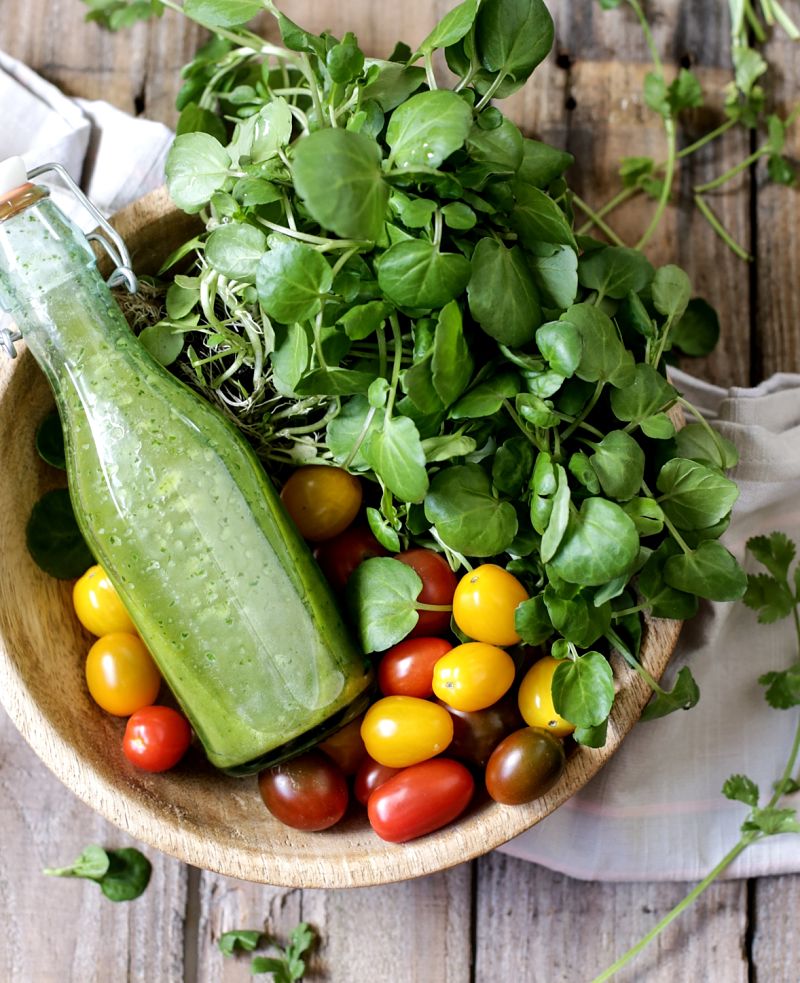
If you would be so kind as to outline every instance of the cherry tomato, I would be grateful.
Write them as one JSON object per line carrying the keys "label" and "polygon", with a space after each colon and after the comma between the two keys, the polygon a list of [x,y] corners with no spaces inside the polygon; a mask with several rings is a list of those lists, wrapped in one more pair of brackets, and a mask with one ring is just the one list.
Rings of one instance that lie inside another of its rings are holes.
{"label": "cherry tomato", "polygon": [[551,656],[545,656],[537,661],[528,671],[522,681],[518,694],[519,709],[526,723],[530,726],[544,729],[556,737],[564,737],[575,731],[575,726],[555,712],[551,688],[553,676],[560,662]]}
{"label": "cherry tomato", "polygon": [[367,755],[362,762],[356,774],[354,784],[354,795],[361,804],[366,806],[373,791],[393,776],[399,773],[399,769],[389,767],[381,764]]}
{"label": "cherry tomato", "polygon": [[73,603],[76,615],[83,626],[92,634],[98,637],[117,632],[135,633],[136,629],[116,590],[100,565],[93,565],[76,582],[73,589]]}
{"label": "cherry tomato", "polygon": [[311,465],[299,468],[292,473],[281,491],[281,500],[303,538],[312,542],[321,542],[339,535],[352,523],[359,511],[362,500],[362,488],[358,478],[339,468],[322,465]]}
{"label": "cherry tomato", "polygon": [[527,803],[541,796],[554,786],[563,772],[565,761],[565,754],[562,742],[545,730],[527,727],[510,734],[496,747],[487,764],[485,776],[487,791],[496,802],[512,805]]}
{"label": "cherry tomato", "polygon": [[514,615],[516,607],[529,597],[523,586],[514,576],[495,564],[483,564],[463,576],[457,586],[453,599],[453,615],[456,623],[462,632],[472,639],[501,646],[516,644],[521,639],[515,628]]}
{"label": "cherry tomato", "polygon": [[377,540],[368,527],[356,525],[319,545],[315,551],[315,556],[325,576],[335,591],[339,593],[343,591],[350,576],[359,564],[368,558],[389,555]]}
{"label": "cherry tomato", "polygon": [[418,548],[396,554],[396,559],[413,568],[423,582],[423,587],[416,600],[420,603],[448,606],[448,611],[418,611],[419,618],[417,623],[407,637],[418,637],[444,634],[449,631],[451,613],[449,609],[452,604],[457,580],[449,565],[442,555],[431,550]]}
{"label": "cherry tomato", "polygon": [[335,762],[346,776],[354,775],[367,754],[360,731],[363,715],[350,722],[320,743],[317,747]]}
{"label": "cherry tomato", "polygon": [[348,805],[348,791],[345,779],[339,767],[321,752],[309,751],[263,772],[258,777],[259,791],[266,807],[276,818],[287,826],[307,831],[319,831],[329,828],[341,819]]}
{"label": "cherry tomato", "polygon": [[435,664],[433,675],[433,688],[435,695],[449,706],[459,710],[470,711],[481,710],[497,702],[509,689],[514,682],[515,668],[512,658],[502,648],[481,642],[470,642],[455,647]]}
{"label": "cherry tomato", "polygon": [[381,838],[390,842],[401,843],[437,830],[457,818],[469,804],[474,791],[474,781],[466,767],[460,763],[446,758],[437,758],[406,768],[375,789],[368,800],[368,817],[373,829]]}
{"label": "cherry tomato", "polygon": [[102,637],[93,644],[88,654],[85,665],[86,682],[91,696],[102,709],[116,716],[129,716],[136,711],[153,703],[157,698],[161,683],[161,675],[150,654],[139,636],[121,632],[116,632]]}
{"label": "cherry tomato", "polygon": [[493,751],[503,738],[524,725],[524,721],[519,712],[516,700],[510,695],[493,705],[480,711],[462,711],[448,707],[454,723],[454,737],[448,749],[448,755],[484,769]]}
{"label": "cherry tomato", "polygon": [[179,762],[188,749],[191,741],[191,729],[187,720],[177,710],[164,706],[148,706],[136,711],[128,721],[123,740],[123,751],[127,759],[135,766],[149,772],[160,772],[170,769]]}
{"label": "cherry tomato", "polygon": [[452,645],[447,641],[439,638],[408,638],[386,651],[379,664],[377,673],[379,687],[384,695],[402,695],[423,698],[433,696],[433,674],[435,663],[452,649]]}
{"label": "cherry tomato", "polygon": [[453,720],[443,706],[422,699],[405,696],[390,696],[379,700],[369,708],[362,723],[361,734],[369,755],[381,764],[396,768],[404,768],[433,757],[443,751],[450,744],[453,734]]}

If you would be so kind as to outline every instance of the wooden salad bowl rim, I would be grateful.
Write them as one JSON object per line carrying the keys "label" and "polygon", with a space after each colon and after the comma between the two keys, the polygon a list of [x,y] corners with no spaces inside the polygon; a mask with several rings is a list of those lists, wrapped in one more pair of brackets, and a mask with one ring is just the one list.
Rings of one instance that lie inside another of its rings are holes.
{"label": "wooden salad bowl rim", "polygon": [[[106,714],[94,704],[84,686],[83,663],[91,641],[72,614],[71,583],[54,580],[37,568],[27,553],[24,528],[32,505],[43,492],[64,483],[62,475],[39,460],[34,447],[35,428],[54,402],[44,377],[22,342],[17,360],[0,360],[0,530],[0,700],[18,729],[39,757],[70,790],[107,819],[141,841],[187,863],[233,877],[281,886],[338,888],[386,883],[429,874],[474,858],[510,840],[544,818],[590,780],[619,747],[651,695],[648,685],[617,656],[612,656],[617,696],[609,722],[607,743],[602,749],[578,748],[570,755],[563,777],[550,792],[529,805],[510,807],[484,801],[474,805],[460,820],[439,831],[401,846],[385,842],[371,832],[362,810],[324,833],[304,833],[281,825],[263,808],[254,779],[233,779],[213,770],[195,748],[174,771],[155,775],[135,770],[122,756],[120,744],[124,721]],[[155,272],[162,257],[185,238],[194,221],[176,210],[162,188],[121,211],[113,221],[129,245],[137,272]],[[674,650],[681,622],[649,619],[645,626],[640,660],[653,677],[659,680]]]}

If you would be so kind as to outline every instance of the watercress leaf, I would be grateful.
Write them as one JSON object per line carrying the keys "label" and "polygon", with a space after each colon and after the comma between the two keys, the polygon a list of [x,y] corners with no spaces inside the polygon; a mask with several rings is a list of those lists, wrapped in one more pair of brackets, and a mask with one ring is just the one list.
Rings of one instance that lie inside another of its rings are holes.
{"label": "watercress leaf", "polygon": [[718,472],[697,462],[681,458],[673,458],[662,467],[657,479],[657,486],[662,495],[658,501],[668,518],[682,529],[702,529],[713,525],[727,515],[738,497],[738,489],[735,483]]}
{"label": "watercress leaf", "polygon": [[670,384],[651,366],[645,363],[636,363],[632,378],[626,387],[613,390],[610,398],[612,411],[618,420],[637,423],[661,411],[673,403],[678,397],[678,391]]}
{"label": "watercress leaf", "polygon": [[746,575],[732,554],[717,541],[705,541],[700,543],[696,549],[687,554],[681,553],[668,559],[664,566],[664,579],[669,586],[710,600],[723,601],[738,600],[743,596],[747,587],[747,579]]}
{"label": "watercress leaf", "polygon": [[757,785],[753,780],[746,776],[741,774],[736,774],[729,777],[724,783],[721,791],[724,796],[729,799],[734,801],[738,801],[757,808],[759,799],[759,789]]}
{"label": "watercress leaf", "polygon": [[640,720],[645,721],[660,718],[678,710],[688,710],[696,705],[700,697],[700,691],[689,667],[683,667],[678,672],[672,690],[666,691],[657,691],[642,712]]}
{"label": "watercress leaf", "polygon": [[402,640],[415,626],[419,618],[415,603],[422,589],[422,580],[411,567],[393,558],[375,557],[363,561],[348,579],[346,590],[346,599],[363,649],[366,653],[385,650]]}
{"label": "watercress leaf", "polygon": [[382,157],[380,147],[374,138],[338,127],[327,127],[299,139],[293,149],[291,172],[296,189],[313,219],[323,227],[342,237],[374,241],[378,239],[383,229],[390,189],[383,178],[380,166]]}
{"label": "watercress leaf", "polygon": [[654,617],[681,620],[687,620],[696,614],[699,604],[697,597],[692,594],[677,590],[667,585],[664,579],[664,566],[668,558],[676,555],[681,551],[674,539],[667,539],[652,553],[639,574],[637,584],[639,592],[648,604]]}
{"label": "watercress leaf", "polygon": [[439,48],[444,48],[457,42],[468,33],[475,20],[480,0],[465,0],[447,13],[422,42],[416,52],[410,60],[415,60],[419,57],[428,54]]}
{"label": "watercress leaf", "polygon": [[573,324],[566,320],[549,322],[539,327],[536,332],[536,344],[542,354],[554,370],[565,377],[571,377],[580,363],[581,359],[583,344],[581,333]]}
{"label": "watercress leaf", "polygon": [[174,203],[184,211],[191,214],[197,213],[207,204],[213,193],[223,187],[229,175],[231,160],[229,154],[216,138],[206,133],[195,132],[177,136],[167,156],[165,168],[168,189]]}
{"label": "watercress leaf", "polygon": [[59,868],[47,868],[42,872],[49,876],[72,877],[84,878],[94,880],[100,880],[108,871],[110,864],[109,854],[99,845],[92,844],[87,846],[73,863],[65,867]]}
{"label": "watercress leaf", "polygon": [[264,10],[265,5],[263,0],[185,0],[183,9],[186,16],[208,28],[225,28],[243,25]]}
{"label": "watercress leaf", "polygon": [[656,334],[656,326],[638,294],[630,290],[617,309],[616,320],[622,326],[630,327],[639,334],[646,338],[654,338]]}
{"label": "watercress leaf", "polygon": [[345,84],[357,78],[362,72],[365,61],[363,53],[358,46],[357,37],[351,32],[347,32],[340,43],[335,45],[327,52],[326,61],[326,66],[332,81],[341,84]]}
{"label": "watercress leaf", "polygon": [[669,416],[665,412],[661,412],[641,420],[639,424],[644,434],[652,439],[658,439],[662,440],[674,437],[676,432],[675,426]]}
{"label": "watercress leaf", "polygon": [[791,563],[795,556],[796,548],[794,543],[783,532],[774,532],[769,535],[753,537],[747,541],[747,550],[779,580],[786,580]]}
{"label": "watercress leaf", "polygon": [[778,580],[767,574],[748,575],[747,589],[743,597],[745,605],[759,612],[758,617],[759,623],[770,623],[789,616],[794,609],[795,599],[787,583],[783,580]]}
{"label": "watercress leaf", "polygon": [[582,485],[593,495],[599,495],[601,490],[599,481],[587,455],[581,451],[577,451],[571,455],[568,464],[568,470],[578,481]]}
{"label": "watercress leaf", "polygon": [[788,709],[800,704],[800,663],[796,663],[785,670],[769,672],[759,677],[759,683],[766,687],[765,697],[770,706],[776,709]]}
{"label": "watercress leaf", "polygon": [[477,445],[473,438],[463,435],[452,434],[438,437],[431,437],[421,441],[427,464],[448,460],[457,457],[463,457],[475,452]]}
{"label": "watercress leaf", "polygon": [[526,264],[521,250],[517,247],[508,248],[492,237],[483,237],[478,243],[472,255],[471,274],[467,289],[470,312],[486,333],[500,342],[511,347],[520,347],[532,341],[536,329],[541,322],[541,311],[536,287],[531,273]]}
{"label": "watercress leaf", "polygon": [[647,259],[639,251],[625,247],[606,246],[581,257],[578,264],[578,273],[579,281],[583,286],[596,291],[603,297],[622,299],[631,291],[638,293],[650,284],[654,276],[654,269]]}
{"label": "watercress leaf", "polygon": [[572,305],[577,295],[578,287],[578,278],[577,274],[578,260],[577,254],[571,246],[561,244],[551,256],[533,257],[529,259],[535,282],[541,295],[542,303],[546,306],[565,309]]}
{"label": "watercress leaf", "polygon": [[442,216],[446,225],[451,228],[461,231],[466,231],[474,227],[477,221],[476,213],[464,202],[456,201],[458,202],[450,202],[441,209]]}
{"label": "watercress leaf", "polygon": [[266,236],[261,230],[249,224],[236,222],[221,226],[212,231],[207,241],[205,255],[210,265],[225,276],[240,281],[254,281],[257,267],[262,256],[266,251]]}
{"label": "watercress leaf", "polygon": [[656,270],[651,287],[653,304],[657,311],[672,320],[681,318],[685,312],[691,296],[691,283],[686,273],[676,265],[666,265]]}
{"label": "watercress leaf", "polygon": [[180,320],[186,317],[200,301],[200,291],[199,286],[185,286],[177,282],[172,282],[167,290],[166,301],[167,316],[174,321]]}
{"label": "watercress leaf", "polygon": [[593,748],[600,748],[604,746],[607,738],[608,719],[593,727],[577,727],[573,733],[573,739],[580,745]]}
{"label": "watercress leaf", "polygon": [[[324,39],[301,28],[278,10],[277,18],[282,39],[287,48],[294,51],[303,52],[317,55],[321,60],[325,59],[327,51]],[[227,3],[227,0],[215,0],[219,3]]]}
{"label": "watercress leaf", "polygon": [[690,356],[701,357],[709,354],[715,347],[719,338],[720,328],[718,316],[715,310],[702,297],[690,300],[682,317],[670,330],[670,344]]}
{"label": "watercress leaf", "polygon": [[281,97],[275,97],[257,112],[237,124],[233,137],[228,148],[233,164],[241,166],[242,159],[246,158],[251,163],[261,163],[275,157],[280,149],[287,145],[292,136],[292,115],[287,101]]}
{"label": "watercress leaf", "polygon": [[190,102],[181,111],[176,128],[176,136],[196,132],[206,132],[222,144],[227,143],[227,131],[224,123],[216,114],[209,110],[201,107],[196,103]]}
{"label": "watercress leaf", "polygon": [[521,85],[549,52],[554,39],[554,27],[552,19],[542,0],[483,0],[476,20],[475,47],[477,57],[484,69],[510,79]]}
{"label": "watercress leaf", "polygon": [[549,565],[556,575],[567,582],[584,586],[599,586],[630,571],[638,555],[639,538],[633,522],[618,505],[601,498],[592,497],[584,501],[579,512],[571,512],[566,530],[559,546]]}
{"label": "watercress leaf", "polygon": [[575,248],[576,244],[573,232],[564,214],[557,204],[544,192],[532,186],[515,184],[516,203],[509,219],[509,223],[514,231],[518,234],[520,241],[527,249],[534,250],[539,243],[563,244]]}
{"label": "watercress leaf", "polygon": [[645,459],[643,450],[629,434],[621,430],[614,430],[605,435],[602,440],[594,445],[595,449],[590,460],[604,492],[609,497],[625,501],[633,497],[640,489],[644,475]]}
{"label": "watercress leaf", "polygon": [[558,484],[555,493],[552,498],[552,507],[548,523],[542,538],[540,550],[542,562],[546,563],[550,561],[558,548],[566,531],[569,517],[569,509],[571,497],[566,470],[560,465],[556,465],[556,471]]}
{"label": "watercress leaf", "polygon": [[151,874],[151,863],[139,850],[132,848],[121,848],[108,851],[109,869],[99,881],[102,893],[111,901],[118,902],[133,900],[141,895],[148,885]]}
{"label": "watercress leaf", "polygon": [[306,396],[336,396],[361,394],[365,396],[375,379],[374,372],[336,367],[331,367],[324,369],[316,369],[302,376],[295,387],[296,394]]}
{"label": "watercress leaf", "polygon": [[378,66],[379,70],[375,77],[366,84],[362,91],[362,104],[367,101],[376,101],[385,114],[390,112],[410,97],[425,80],[425,72],[423,68],[410,67],[390,61],[370,59],[368,64]]}
{"label": "watercress leaf", "polygon": [[444,407],[434,387],[433,380],[433,353],[429,352],[423,359],[414,363],[403,373],[402,380],[403,390],[417,409],[422,413],[427,414],[444,413]]}
{"label": "watercress leaf", "polygon": [[399,536],[397,532],[381,514],[379,510],[373,507],[366,508],[367,522],[373,534],[380,544],[390,551],[396,553],[400,551],[401,547]]}
{"label": "watercress leaf", "polygon": [[352,340],[363,340],[375,332],[383,325],[392,309],[385,302],[376,300],[350,308],[340,316],[337,322],[343,326],[348,337]]}
{"label": "watercress leaf", "polygon": [[502,372],[492,378],[476,385],[457,401],[450,411],[449,416],[454,419],[473,418],[492,416],[500,410],[505,400],[514,398],[520,390],[520,381],[518,375],[513,372]]}
{"label": "watercress leaf", "polygon": [[525,437],[512,437],[505,441],[497,450],[492,460],[492,482],[497,491],[512,498],[518,498],[530,479],[534,461],[534,452],[531,444]]}
{"label": "watercress leaf", "polygon": [[293,394],[295,389],[307,367],[310,353],[308,338],[301,324],[294,323],[287,326],[276,325],[276,347],[271,356],[273,372],[273,383],[277,391],[285,395]]}
{"label": "watercress leaf", "polygon": [[368,401],[373,408],[380,409],[386,406],[387,399],[390,388],[388,380],[383,377],[376,377],[369,386],[367,392]]}
{"label": "watercress leaf", "polygon": [[460,254],[439,252],[433,244],[424,240],[412,239],[395,243],[386,250],[377,262],[378,270],[378,282],[385,295],[397,306],[415,309],[441,308],[462,293],[470,279],[471,270],[470,261]]}
{"label": "watercress leaf", "polygon": [[553,634],[553,628],[544,599],[544,594],[539,594],[519,604],[516,608],[514,614],[515,629],[524,643],[530,645],[540,645]]}
{"label": "watercress leaf", "polygon": [[561,387],[565,381],[565,377],[559,373],[549,370],[541,372],[529,371],[523,371],[522,375],[528,392],[535,396],[545,399],[555,394]]}
{"label": "watercress leaf", "polygon": [[554,706],[558,714],[580,727],[595,727],[603,723],[609,715],[614,699],[614,684],[612,670],[606,658],[599,652],[591,651],[574,660],[563,660],[554,673],[551,686]]}
{"label": "watercress leaf", "polygon": [[559,422],[559,417],[554,411],[552,402],[529,393],[521,393],[515,397],[515,407],[516,411],[522,419],[536,427],[545,429],[556,426]]}
{"label": "watercress leaf", "polygon": [[541,189],[546,188],[574,163],[574,158],[571,154],[530,138],[523,138],[523,159],[517,171],[515,186],[527,185]]}
{"label": "watercress leaf", "polygon": [[581,359],[575,374],[581,379],[590,382],[607,382],[618,388],[625,388],[631,385],[635,377],[636,366],[632,354],[624,346],[613,323],[608,316],[593,304],[581,303],[568,308],[561,319],[575,326],[581,335],[582,341]]}
{"label": "watercress leaf", "polygon": [[47,463],[62,470],[66,470],[65,452],[63,432],[58,412],[52,412],[43,418],[36,431],[35,441],[36,449],[40,457]]}
{"label": "watercress leaf", "polygon": [[314,316],[320,309],[322,297],[330,291],[332,284],[332,271],[324,256],[312,247],[301,242],[278,242],[261,257],[256,274],[256,283],[260,304],[270,316],[285,324],[304,321]]}
{"label": "watercress leaf", "polygon": [[[606,584],[596,590],[593,597],[593,603],[595,607],[602,608],[610,601],[622,595],[630,579],[628,574],[624,574],[611,580]],[[609,608],[609,617],[610,615],[610,606]]]}
{"label": "watercress leaf", "polygon": [[218,941],[218,946],[221,952],[225,955],[233,955],[236,950],[240,949],[244,951],[252,951],[257,948],[263,933],[257,930],[244,930],[238,929],[222,933]]}
{"label": "watercress leaf", "polygon": [[734,444],[709,427],[699,423],[689,423],[675,434],[677,455],[681,457],[699,462],[721,470],[727,470],[735,466],[738,462],[738,452]]}
{"label": "watercress leaf", "polygon": [[31,556],[38,566],[48,574],[59,579],[74,579],[82,574],[95,562],[76,521],[67,489],[56,489],[44,494],[33,506],[26,528],[26,545]]}
{"label": "watercress leaf", "polygon": [[440,311],[436,327],[431,367],[433,385],[444,407],[450,406],[464,391],[471,380],[474,367],[472,356],[464,338],[462,317],[460,309],[455,301],[451,301]]}
{"label": "watercress leaf", "polygon": [[510,503],[498,501],[493,495],[490,478],[478,464],[450,466],[435,475],[425,501],[425,515],[445,544],[451,549],[469,556],[482,557],[493,556],[504,551],[513,540],[517,532],[518,522],[514,507]]}
{"label": "watercress leaf", "polygon": [[523,155],[523,138],[519,129],[507,118],[501,116],[500,125],[487,130],[477,122],[472,126],[467,139],[467,148],[471,161],[478,164],[486,165],[486,175],[494,177],[509,177],[515,174],[522,161]]}
{"label": "watercress leaf", "polygon": [[419,93],[398,106],[392,114],[386,132],[386,141],[391,150],[389,164],[401,169],[434,169],[439,167],[445,159],[463,146],[472,125],[472,112],[466,101],[450,89],[436,89]]}
{"label": "watercress leaf", "polygon": [[143,329],[138,336],[139,341],[161,365],[168,366],[177,360],[183,350],[184,340],[184,335],[181,330],[177,330],[173,324],[164,321],[160,321]]}
{"label": "watercress leaf", "polygon": [[647,497],[635,497],[623,504],[623,509],[632,520],[640,537],[659,534],[663,529],[664,519],[662,509],[654,499]]}
{"label": "watercress leaf", "polygon": [[413,421],[406,417],[394,417],[384,421],[382,429],[373,431],[365,443],[363,453],[365,460],[397,498],[404,502],[422,502],[428,489],[425,455],[421,445],[419,433]]}
{"label": "watercress leaf", "polygon": [[383,416],[375,412],[364,396],[356,396],[344,403],[338,415],[328,423],[326,441],[337,465],[349,460],[349,469],[354,470],[366,470],[368,465],[363,455],[363,442],[371,432],[373,428],[377,429],[382,425]]}

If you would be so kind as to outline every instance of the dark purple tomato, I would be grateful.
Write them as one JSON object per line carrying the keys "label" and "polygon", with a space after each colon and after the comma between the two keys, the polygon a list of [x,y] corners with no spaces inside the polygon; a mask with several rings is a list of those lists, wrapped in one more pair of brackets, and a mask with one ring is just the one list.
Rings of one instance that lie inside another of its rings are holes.
{"label": "dark purple tomato", "polygon": [[355,774],[367,753],[360,731],[363,714],[337,731],[317,746],[318,750],[322,751],[337,764],[345,776],[350,776]]}
{"label": "dark purple tomato", "polygon": [[527,727],[514,732],[502,740],[492,753],[487,765],[485,777],[487,790],[494,800],[503,804],[514,805],[528,803],[544,794],[555,785],[562,773],[565,765],[565,752],[561,741],[543,729]]}
{"label": "dark purple tomato", "polygon": [[383,695],[400,695],[427,698],[433,695],[433,672],[436,662],[453,648],[446,639],[417,637],[406,639],[386,651],[382,657],[378,667],[378,683]]}
{"label": "dark purple tomato", "polygon": [[423,587],[416,600],[421,603],[446,606],[446,611],[419,611],[419,620],[407,637],[439,636],[449,631],[453,598],[458,581],[444,557],[435,551],[421,548],[416,548],[397,554],[396,559],[413,568],[422,581]]}
{"label": "dark purple tomato", "polygon": [[373,829],[381,838],[390,842],[401,843],[432,832],[455,820],[468,806],[474,791],[474,779],[464,764],[445,758],[434,758],[404,769],[374,790],[368,800],[368,818]]}
{"label": "dark purple tomato", "polygon": [[260,773],[258,780],[260,794],[267,808],[276,818],[287,826],[307,831],[320,831],[328,828],[340,820],[347,808],[349,794],[344,776],[340,768],[329,758],[320,752],[310,751]]}
{"label": "dark purple tomato", "polygon": [[358,802],[365,806],[373,792],[390,778],[399,773],[399,769],[380,764],[367,755],[362,762],[356,774],[354,784],[354,794]]}
{"label": "dark purple tomato", "polygon": [[496,746],[511,732],[524,726],[524,721],[519,712],[515,698],[507,696],[495,704],[482,710],[474,711],[457,710],[443,703],[453,717],[454,735],[447,753],[451,756],[484,769]]}

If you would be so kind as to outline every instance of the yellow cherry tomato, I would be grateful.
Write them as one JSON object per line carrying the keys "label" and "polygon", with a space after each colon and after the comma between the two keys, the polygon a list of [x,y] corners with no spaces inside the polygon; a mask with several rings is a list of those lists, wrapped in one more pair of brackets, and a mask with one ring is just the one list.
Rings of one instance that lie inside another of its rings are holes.
{"label": "yellow cherry tomato", "polygon": [[358,478],[339,468],[321,465],[310,465],[299,468],[292,473],[281,491],[281,498],[285,507],[304,539],[313,542],[323,542],[338,535],[348,528],[358,514],[362,500],[362,487]]}
{"label": "yellow cherry tomato", "polygon": [[101,708],[116,716],[129,716],[139,710],[154,703],[158,695],[161,683],[161,676],[150,654],[139,636],[120,632],[105,635],[97,640],[88,653],[85,668],[86,680],[91,695]]}
{"label": "yellow cherry tomato", "polygon": [[561,717],[555,710],[552,695],[552,681],[554,673],[560,662],[549,655],[537,661],[528,671],[521,682],[518,697],[519,709],[528,726],[544,729],[556,737],[564,737],[575,731],[575,725]]}
{"label": "yellow cherry tomato", "polygon": [[404,696],[390,696],[379,700],[370,707],[364,718],[361,729],[361,735],[369,755],[380,764],[394,768],[405,768],[433,757],[443,751],[453,739],[453,718],[443,706],[420,698]]}
{"label": "yellow cherry tomato", "polygon": [[457,586],[453,600],[453,615],[456,623],[463,633],[474,640],[502,646],[515,644],[521,640],[515,628],[514,613],[517,606],[529,598],[526,590],[517,578],[496,564],[483,564],[464,575]]}
{"label": "yellow cherry tomato", "polygon": [[482,642],[473,642],[457,646],[437,661],[434,667],[433,690],[438,698],[456,710],[470,712],[484,709],[496,703],[509,689],[514,681],[515,667],[512,659],[502,648]]}
{"label": "yellow cherry tomato", "polygon": [[116,632],[136,633],[136,629],[116,590],[101,566],[93,565],[76,582],[73,589],[73,603],[76,614],[82,625],[92,634],[97,637]]}

